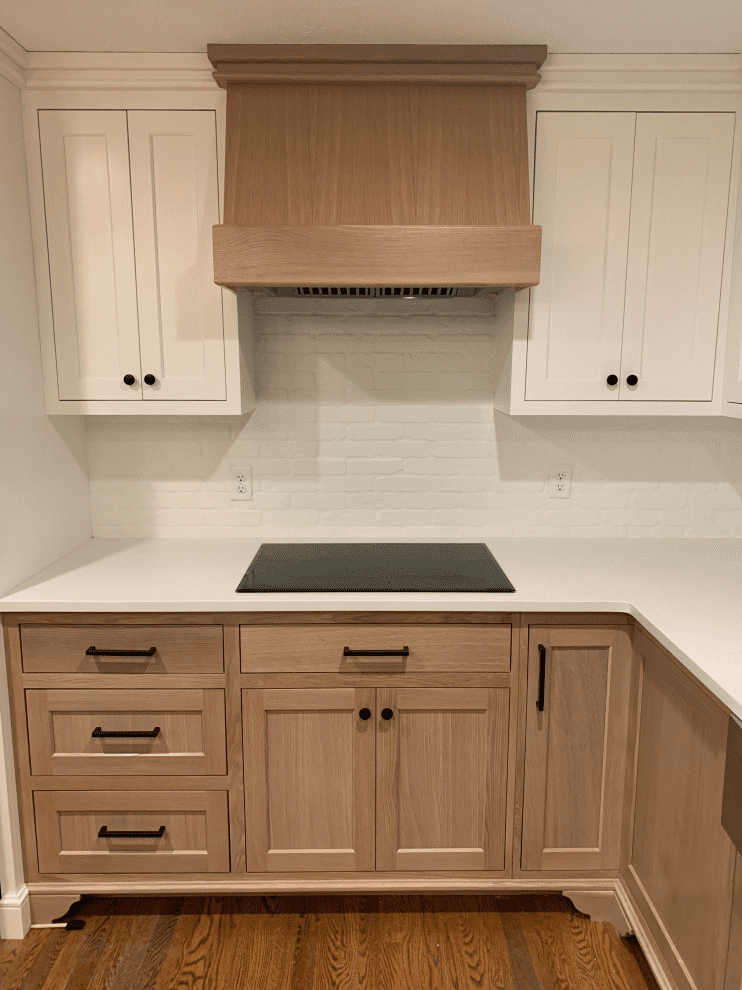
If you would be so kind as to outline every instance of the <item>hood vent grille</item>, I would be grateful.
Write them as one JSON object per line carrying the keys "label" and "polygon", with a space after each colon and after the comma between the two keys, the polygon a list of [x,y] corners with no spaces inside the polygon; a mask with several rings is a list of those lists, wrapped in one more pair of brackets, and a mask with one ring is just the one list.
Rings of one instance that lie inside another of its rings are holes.
{"label": "hood vent grille", "polygon": [[377,287],[355,286],[351,287],[325,286],[294,286],[270,288],[274,295],[280,297],[305,298],[430,298],[471,297],[482,291],[471,287],[389,287]]}

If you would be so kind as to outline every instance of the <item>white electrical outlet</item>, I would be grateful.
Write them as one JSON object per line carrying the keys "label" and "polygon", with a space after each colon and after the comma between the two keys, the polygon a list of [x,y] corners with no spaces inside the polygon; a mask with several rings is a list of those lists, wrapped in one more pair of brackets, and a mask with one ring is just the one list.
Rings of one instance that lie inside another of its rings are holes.
{"label": "white electrical outlet", "polygon": [[253,496],[252,479],[251,467],[237,467],[233,466],[229,468],[229,485],[230,497],[231,501],[251,500]]}
{"label": "white electrical outlet", "polygon": [[570,498],[571,494],[572,466],[568,464],[557,464],[549,466],[548,493],[549,498],[559,498],[566,499]]}

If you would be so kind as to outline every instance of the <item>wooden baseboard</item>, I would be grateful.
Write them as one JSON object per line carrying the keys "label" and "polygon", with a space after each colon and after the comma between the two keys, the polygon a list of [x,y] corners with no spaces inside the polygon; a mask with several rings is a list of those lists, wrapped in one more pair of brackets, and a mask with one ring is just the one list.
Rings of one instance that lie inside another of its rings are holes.
{"label": "wooden baseboard", "polygon": [[640,903],[623,878],[616,883],[616,896],[622,911],[628,921],[661,990],[696,990],[689,982],[678,982],[672,974],[667,960],[674,952],[674,948],[663,939],[655,937],[653,928],[647,920],[648,905]]}

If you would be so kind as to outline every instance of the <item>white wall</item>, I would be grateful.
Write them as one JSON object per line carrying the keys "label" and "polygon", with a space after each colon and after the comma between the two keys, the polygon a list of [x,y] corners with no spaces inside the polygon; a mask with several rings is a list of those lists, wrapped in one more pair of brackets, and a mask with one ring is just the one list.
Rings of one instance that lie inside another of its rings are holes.
{"label": "white wall", "polygon": [[[391,317],[379,302],[315,303],[313,313],[305,300],[260,300],[256,328],[258,407],[249,418],[88,419],[88,440],[94,533],[99,536],[401,536],[464,537],[534,535],[560,536],[742,536],[742,424],[731,421],[583,421],[518,422],[493,411],[497,348],[491,307],[480,300],[450,301],[455,307],[399,301]],[[231,463],[251,465],[256,495],[250,503],[229,502],[226,471]],[[549,463],[566,462],[574,466],[573,494],[570,501],[547,499],[545,481]]]}
{"label": "white wall", "polygon": [[[14,586],[90,536],[90,511],[84,428],[79,419],[49,420],[44,413],[31,236],[22,125],[20,92],[0,76],[0,594],[4,594]],[[19,937],[29,922],[18,835],[10,723],[2,644],[0,644],[0,769],[0,836],[0,937]]]}

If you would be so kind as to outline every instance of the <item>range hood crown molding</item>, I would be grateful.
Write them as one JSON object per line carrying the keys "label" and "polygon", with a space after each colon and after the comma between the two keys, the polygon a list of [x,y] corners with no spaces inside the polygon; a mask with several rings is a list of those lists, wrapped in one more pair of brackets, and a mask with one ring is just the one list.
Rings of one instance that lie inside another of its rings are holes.
{"label": "range hood crown molding", "polygon": [[233,288],[332,286],[517,288],[538,284],[541,229],[531,225],[528,177],[526,90],[537,84],[546,46],[305,45],[209,45],[215,80],[228,91],[224,224],[214,227],[215,282]]}

